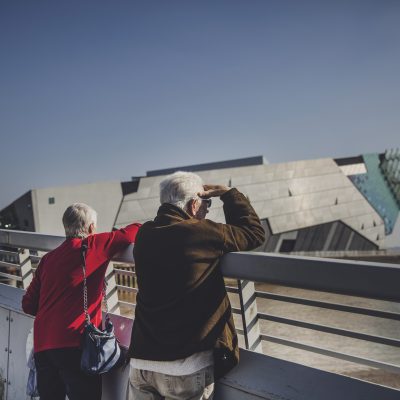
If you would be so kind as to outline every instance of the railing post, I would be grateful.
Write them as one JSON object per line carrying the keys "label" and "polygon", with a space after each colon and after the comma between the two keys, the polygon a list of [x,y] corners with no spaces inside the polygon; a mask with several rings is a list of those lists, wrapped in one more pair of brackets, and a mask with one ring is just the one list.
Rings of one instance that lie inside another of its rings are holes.
{"label": "railing post", "polygon": [[22,283],[22,287],[23,289],[27,289],[33,278],[33,274],[32,265],[30,258],[30,251],[27,249],[18,249],[18,253],[17,260],[20,267],[20,271]]}
{"label": "railing post", "polygon": [[109,312],[120,316],[120,309],[118,295],[118,290],[115,276],[114,267],[114,262],[110,262],[108,266],[106,274],[107,288],[106,292],[108,308],[109,308]]}
{"label": "railing post", "polygon": [[256,299],[255,287],[254,282],[243,280],[238,280],[238,290],[240,302],[244,336],[246,349],[253,351],[262,353],[262,347],[260,330],[259,325],[258,313]]}

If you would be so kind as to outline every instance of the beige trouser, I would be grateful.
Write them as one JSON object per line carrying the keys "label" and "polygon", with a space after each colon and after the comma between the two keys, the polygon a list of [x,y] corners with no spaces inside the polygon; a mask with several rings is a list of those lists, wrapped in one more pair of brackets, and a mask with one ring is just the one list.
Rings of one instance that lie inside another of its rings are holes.
{"label": "beige trouser", "polygon": [[174,376],[150,371],[142,370],[130,367],[130,371],[127,394],[127,400],[213,400],[214,388],[213,366],[209,366],[192,374],[183,376]]}

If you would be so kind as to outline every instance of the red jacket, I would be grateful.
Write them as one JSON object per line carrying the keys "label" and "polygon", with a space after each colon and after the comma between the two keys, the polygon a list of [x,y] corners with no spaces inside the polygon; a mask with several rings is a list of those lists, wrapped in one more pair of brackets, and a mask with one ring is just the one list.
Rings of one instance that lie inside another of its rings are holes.
{"label": "red jacket", "polygon": [[[22,301],[22,307],[25,313],[36,316],[34,323],[34,352],[51,349],[69,347],[79,347],[84,324],[83,297],[83,277],[81,255],[81,238],[68,238],[59,247],[43,256],[32,281]],[[101,307],[104,278],[109,261],[113,256],[135,240],[140,224],[132,224],[122,229],[107,233],[94,234],[87,237],[88,250],[86,258],[87,270],[88,304],[88,311],[93,324],[100,327],[102,316]]]}

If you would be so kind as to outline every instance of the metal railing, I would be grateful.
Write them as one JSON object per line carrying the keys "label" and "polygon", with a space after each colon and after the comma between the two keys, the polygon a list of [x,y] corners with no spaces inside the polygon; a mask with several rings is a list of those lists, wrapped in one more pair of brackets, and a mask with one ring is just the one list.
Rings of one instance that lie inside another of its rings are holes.
{"label": "metal railing", "polygon": [[[243,347],[262,353],[263,345],[272,343],[355,363],[400,374],[400,265],[328,259],[262,253],[246,252],[226,254],[221,261],[221,270],[228,281],[227,288],[233,303],[233,311],[237,317],[235,321]],[[289,330],[301,329],[309,331],[316,335],[334,335],[340,338],[357,340],[375,345],[389,346],[391,355],[390,360],[375,359],[367,353],[362,355],[305,342],[298,340],[296,336],[290,337],[276,335],[265,329],[265,323],[289,327]],[[355,330],[328,323],[315,322],[298,318],[279,315],[265,307],[263,302],[275,302],[343,313],[345,320],[359,315],[372,319]],[[60,244],[65,238],[55,236],[32,233],[0,230],[0,246],[7,246],[17,251],[5,250],[8,256],[24,254],[27,250],[50,251]],[[123,284],[120,277],[135,278],[134,270],[126,270],[126,266],[133,267],[132,245],[113,260],[114,265],[110,268],[107,279],[113,283],[109,288],[109,298],[114,298],[114,310],[118,313],[121,306],[135,306],[132,303],[118,299],[118,292],[136,293],[137,289],[131,285]],[[29,273],[23,265],[29,265],[25,254],[20,268],[7,261],[0,261],[0,267],[6,269],[12,267],[21,274],[14,274],[9,271],[0,271],[0,276],[6,279],[15,279],[22,288],[27,286]],[[368,329],[376,325],[380,321],[388,321],[399,326],[392,329],[391,336],[368,332]],[[301,289],[305,293],[295,295],[264,290],[263,284],[273,285]],[[344,296],[340,301],[306,296],[311,291]],[[346,304],[345,300],[349,296],[371,300],[373,305]],[[41,257],[36,255],[31,260],[33,264]],[[259,311],[259,307],[268,309]],[[388,304],[390,309],[384,309]]]}

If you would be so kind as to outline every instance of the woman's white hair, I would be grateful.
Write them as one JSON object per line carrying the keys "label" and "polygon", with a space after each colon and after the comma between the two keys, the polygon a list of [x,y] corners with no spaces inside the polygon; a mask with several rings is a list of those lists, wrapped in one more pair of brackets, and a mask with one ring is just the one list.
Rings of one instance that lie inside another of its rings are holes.
{"label": "woman's white hair", "polygon": [[160,200],[161,204],[165,203],[169,203],[186,210],[187,204],[190,200],[198,198],[198,193],[204,190],[203,187],[203,182],[200,176],[190,172],[179,171],[167,176],[160,184]]}
{"label": "woman's white hair", "polygon": [[97,223],[97,212],[87,205],[83,203],[74,203],[66,209],[63,215],[62,221],[64,226],[66,237],[75,237],[84,238],[89,235],[89,228],[92,223],[95,227]]}

